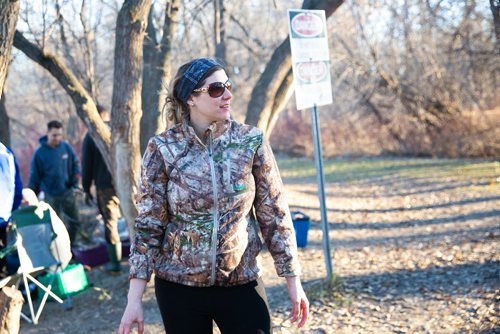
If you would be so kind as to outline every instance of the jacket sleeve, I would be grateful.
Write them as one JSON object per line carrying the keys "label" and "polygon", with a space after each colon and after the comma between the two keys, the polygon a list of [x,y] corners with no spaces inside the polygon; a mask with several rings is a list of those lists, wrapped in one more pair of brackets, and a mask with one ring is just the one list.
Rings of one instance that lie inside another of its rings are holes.
{"label": "jacket sleeve", "polygon": [[13,204],[12,211],[16,210],[20,205],[22,201],[22,192],[23,186],[19,168],[16,158],[14,156],[15,172],[15,187],[14,200]]}
{"label": "jacket sleeve", "polygon": [[94,161],[93,156],[94,158],[93,147],[93,142],[89,134],[87,133],[84,139],[82,147],[82,185],[84,192],[89,192],[93,178],[93,169]]}
{"label": "jacket sleeve", "polygon": [[276,270],[279,276],[295,276],[300,275],[300,265],[298,259],[296,240],[290,213],[286,199],[282,182],[274,155],[270,146],[265,138],[257,150],[254,158],[253,167],[253,174],[256,184],[256,195],[254,203],[256,217],[265,242],[273,258]]}
{"label": "jacket sleeve", "polygon": [[154,264],[154,259],[160,250],[163,241],[165,228],[167,221],[167,183],[168,179],[164,159],[153,137],[149,142],[143,157],[139,181],[139,185],[137,199],[138,215],[136,219],[134,227],[135,233],[132,242],[130,259],[129,257],[130,271],[129,278],[140,278],[149,281],[153,272]]}
{"label": "jacket sleeve", "polygon": [[32,189],[37,195],[40,191],[40,184],[42,177],[41,173],[42,173],[40,164],[38,156],[38,151],[36,151],[32,158],[30,165],[30,171],[29,175],[28,188]]}
{"label": "jacket sleeve", "polygon": [[79,187],[81,179],[81,167],[79,159],[74,150],[72,146],[68,144],[68,147],[70,151],[71,161],[71,175],[69,175],[70,179],[70,187],[76,188]]}

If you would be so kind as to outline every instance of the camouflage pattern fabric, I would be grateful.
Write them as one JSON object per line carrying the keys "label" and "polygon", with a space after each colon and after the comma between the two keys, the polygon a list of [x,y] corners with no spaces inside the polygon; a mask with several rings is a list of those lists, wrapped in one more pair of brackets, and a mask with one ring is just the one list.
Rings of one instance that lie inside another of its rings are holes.
{"label": "camouflage pattern fabric", "polygon": [[277,273],[281,276],[295,276],[300,274],[295,237],[289,209],[284,195],[282,183],[273,153],[261,130],[232,121],[213,123],[207,131],[202,142],[187,123],[180,124],[152,138],[143,157],[137,202],[139,214],[135,221],[135,235],[132,241],[130,264],[130,278],[150,279],[153,272],[159,277],[168,281],[193,286],[229,286],[243,284],[258,278],[261,272],[256,258],[262,247],[259,231],[273,257]]}

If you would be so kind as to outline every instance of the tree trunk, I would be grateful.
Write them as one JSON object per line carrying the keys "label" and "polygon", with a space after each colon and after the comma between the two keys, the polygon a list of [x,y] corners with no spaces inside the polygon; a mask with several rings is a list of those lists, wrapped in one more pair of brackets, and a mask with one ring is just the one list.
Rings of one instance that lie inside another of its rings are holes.
{"label": "tree trunk", "polygon": [[0,93],[1,97],[0,104],[0,141],[7,146],[10,146],[10,135],[9,120],[5,106],[5,96],[3,92],[9,64],[10,64],[11,52],[20,6],[20,1],[14,0],[0,0]]}
{"label": "tree trunk", "polygon": [[490,0],[490,7],[493,17],[496,41],[497,50],[500,50],[500,0]]}
{"label": "tree trunk", "polygon": [[102,120],[97,111],[96,105],[90,95],[69,68],[67,68],[63,61],[56,56],[42,50],[36,45],[27,40],[19,31],[16,31],[14,39],[14,46],[21,51],[27,56],[47,70],[56,79],[71,98],[75,106],[77,114],[87,127],[91,135],[94,139],[109,169],[111,170],[112,161],[110,153],[111,137],[111,132]]}
{"label": "tree trunk", "polygon": [[19,333],[20,325],[20,321],[22,306],[24,301],[21,292],[17,288],[11,287],[4,287],[0,292],[0,333],[5,333],[14,334]]}
{"label": "tree trunk", "polygon": [[86,16],[87,8],[86,9],[87,4],[86,1],[82,1],[80,11],[80,19],[83,29],[84,37],[82,40],[82,54],[85,65],[85,86],[94,101],[98,101],[98,95],[96,79],[94,65],[94,57],[93,50],[91,46],[94,36],[95,36],[90,27],[91,27]]}
{"label": "tree trunk", "polygon": [[0,142],[4,144],[5,146],[9,147],[11,146],[10,141],[10,120],[7,114],[6,106],[5,102],[6,98],[5,94],[2,92],[0,100]]}
{"label": "tree trunk", "polygon": [[14,0],[0,0],[0,94],[3,90],[10,60],[10,56],[19,12],[20,1]]}
{"label": "tree trunk", "polygon": [[264,71],[253,88],[247,111],[246,118],[246,123],[258,126],[264,131],[266,131],[271,118],[273,104],[277,92],[286,76],[292,67],[292,63],[290,50],[289,37],[287,37],[274,52]]}
{"label": "tree trunk", "polygon": [[215,58],[219,60],[224,63],[226,62],[225,37],[225,32],[224,9],[224,5],[223,0],[213,0],[214,6],[214,44],[215,50],[214,54]]}
{"label": "tree trunk", "polygon": [[[283,107],[286,103],[290,94],[288,92],[293,81],[289,79],[289,73],[292,67],[291,52],[290,48],[289,37],[287,37],[274,52],[264,71],[255,85],[247,108],[246,123],[258,126],[269,136],[276,120]],[[324,9],[326,18],[330,17],[345,0],[304,0],[302,9]]]}
{"label": "tree trunk", "polygon": [[293,71],[291,67],[283,80],[275,96],[272,108],[271,113],[267,127],[265,131],[266,135],[269,137],[277,121],[279,114],[284,108],[286,104],[291,96],[294,90],[293,81]]}
{"label": "tree trunk", "polygon": [[[16,32],[13,45],[43,67],[55,77],[73,100],[78,115],[84,122],[103,156],[109,169],[114,172],[114,179],[123,214],[130,228],[137,213],[135,205],[135,195],[137,191],[137,182],[140,163],[139,140],[139,123],[141,116],[141,104],[142,46],[150,4],[149,0],[139,1],[125,1],[117,19],[113,96],[112,109],[112,130],[110,131],[98,114],[95,102],[80,82],[58,57],[47,52],[43,52],[40,48],[27,40],[20,32]],[[111,140],[111,131],[115,137]]]}
{"label": "tree trunk", "polygon": [[160,93],[166,89],[171,77],[171,65],[172,43],[176,30],[177,24],[177,15],[181,5],[180,0],[168,0],[166,8],[162,39],[159,45],[157,45],[156,38],[156,33],[152,23],[152,12],[149,13],[148,27],[143,49],[144,55],[144,60],[142,98],[142,105],[143,115],[141,119],[140,142],[141,151],[143,153],[150,137],[166,129],[167,126],[166,115],[162,115],[165,97]]}
{"label": "tree trunk", "polygon": [[141,158],[139,149],[140,141],[140,120],[142,115],[141,104],[143,45],[145,32],[147,25],[148,15],[151,4],[150,0],[125,0],[117,18],[115,43],[113,89],[112,102],[112,118],[111,122],[113,131],[112,147],[114,152],[115,162],[114,170],[116,175],[116,190],[121,203],[122,212],[129,228],[130,235],[132,236],[134,219],[137,215],[137,209],[135,205],[135,196],[137,192],[139,171]]}

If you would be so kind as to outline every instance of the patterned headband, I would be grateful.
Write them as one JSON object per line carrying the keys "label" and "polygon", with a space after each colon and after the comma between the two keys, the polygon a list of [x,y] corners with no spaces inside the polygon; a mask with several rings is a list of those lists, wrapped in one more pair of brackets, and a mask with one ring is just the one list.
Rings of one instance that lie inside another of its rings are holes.
{"label": "patterned headband", "polygon": [[198,84],[202,77],[212,68],[217,66],[222,67],[222,65],[216,61],[210,58],[199,58],[194,60],[177,84],[175,91],[177,98],[181,100],[185,104],[190,95]]}

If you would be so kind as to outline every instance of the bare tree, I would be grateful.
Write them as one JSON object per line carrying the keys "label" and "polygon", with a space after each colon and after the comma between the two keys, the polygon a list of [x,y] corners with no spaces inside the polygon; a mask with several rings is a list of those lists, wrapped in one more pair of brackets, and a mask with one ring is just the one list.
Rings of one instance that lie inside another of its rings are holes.
{"label": "bare tree", "polygon": [[[475,80],[470,76],[474,76],[479,63],[476,59],[482,56],[478,52],[473,50],[477,48],[472,37],[474,26],[472,19],[476,6],[475,2],[467,2],[464,8],[462,19],[458,21],[456,27],[449,26],[444,29],[453,29],[449,32],[436,32],[437,22],[432,22],[430,27],[426,27],[432,19],[432,13],[440,9],[428,6],[420,8],[418,16],[409,17],[409,13],[418,3],[405,0],[402,5],[393,4],[389,9],[393,15],[392,19],[402,30],[395,33],[394,39],[400,38],[400,44],[378,43],[370,38],[366,32],[366,25],[362,18],[360,5],[355,3],[351,6],[352,12],[355,19],[360,39],[368,52],[367,57],[363,57],[365,62],[364,69],[372,69],[372,79],[377,82],[377,91],[387,93],[396,97],[403,107],[403,111],[416,119],[427,128],[439,127],[442,120],[458,112],[467,104],[482,105],[485,101],[467,88]],[[457,76],[448,69],[454,68],[458,53],[463,53],[459,59],[466,60],[470,59],[470,64],[466,67],[465,80]],[[451,37],[451,44],[446,51],[446,43],[441,42],[442,48],[436,47],[435,34],[441,35],[444,41]],[[462,44],[455,52],[455,42]],[[423,23],[415,24],[421,16]],[[490,53],[494,50],[480,50],[484,52]],[[386,50],[393,50],[392,54]],[[404,45],[404,50],[399,46]]]}
{"label": "bare tree", "polygon": [[10,147],[10,120],[7,113],[5,101],[6,98],[4,93],[2,92],[0,100],[0,142],[1,142],[5,145]]}
{"label": "bare tree", "polygon": [[10,144],[10,133],[8,117],[5,106],[5,102],[3,92],[9,64],[14,35],[18,18],[20,3],[18,0],[0,0],[0,94],[1,98],[0,105],[0,121],[0,140],[6,144]]}
{"label": "bare tree", "polygon": [[[84,122],[100,150],[109,168],[114,171],[117,192],[121,202],[122,211],[130,227],[136,215],[135,200],[135,195],[137,188],[137,177],[140,163],[139,140],[139,121],[141,116],[142,58],[142,47],[149,9],[151,4],[149,0],[126,0],[123,5],[118,16],[116,33],[114,82],[112,116],[112,131],[109,130],[99,116],[96,108],[96,104],[89,93],[73,73],[57,56],[52,54],[27,40],[20,32],[16,32],[14,40],[14,46],[20,50],[51,73],[58,81],[72,99],[78,115]],[[113,142],[110,136],[113,132]]]}
{"label": "bare tree", "polygon": [[16,0],[0,0],[0,92],[2,92],[4,87],[8,66],[9,66],[11,50],[19,12],[20,2]]}
{"label": "bare tree", "polygon": [[137,192],[139,171],[141,158],[140,153],[140,119],[142,115],[141,97],[142,81],[143,42],[148,20],[148,15],[151,5],[150,0],[126,0],[118,14],[115,41],[114,71],[112,107],[113,149],[116,164],[114,169],[116,178],[115,188],[120,199],[122,212],[126,218],[130,233],[132,235],[134,219],[137,215],[137,209],[135,205],[135,196]]}
{"label": "bare tree", "polygon": [[110,154],[111,140],[111,133],[100,117],[97,111],[96,104],[88,92],[68,67],[64,64],[60,58],[52,54],[47,51],[43,52],[39,46],[27,40],[20,31],[16,31],[13,45],[27,56],[47,70],[59,83],[71,98],[76,108],[76,112],[85,124],[94,138],[98,138],[96,143],[101,152],[106,152],[103,156],[109,168],[112,166],[112,159]]}
{"label": "bare tree", "polygon": [[497,50],[500,51],[500,0],[490,0],[490,7],[493,17],[494,27],[496,40]]}
{"label": "bare tree", "polygon": [[[443,20],[449,8],[445,2],[426,2],[406,0],[399,3],[382,1],[350,1],[348,7],[354,27],[346,19],[338,24],[344,28],[333,33],[339,61],[333,62],[334,76],[338,78],[342,68],[346,67],[352,75],[345,77],[345,89],[338,95],[338,101],[350,90],[354,101],[356,113],[365,115],[377,121],[379,127],[390,136],[389,141],[381,144],[393,148],[385,151],[396,151],[408,154],[443,154],[437,143],[443,143],[445,131],[453,133],[449,126],[462,127],[461,119],[475,110],[487,110],[495,106],[495,89],[498,72],[498,55],[494,47],[494,38],[487,27],[488,20],[484,16],[487,12],[482,11],[475,1],[463,1],[453,20]],[[450,134],[446,147],[459,147],[448,152],[455,157],[460,152],[465,155],[465,145],[459,144],[460,136]],[[378,17],[373,12],[373,5],[381,6],[389,16],[380,24],[369,17]],[[489,138],[486,128],[479,124],[477,129],[484,138]],[[490,149],[474,144],[479,152],[491,152]],[[464,132],[471,132],[465,127],[459,129]],[[336,102],[335,110],[341,109]],[[385,38],[380,38],[382,31]]]}
{"label": "bare tree", "polygon": [[[279,113],[290,95],[289,90],[292,89],[291,71],[292,65],[289,41],[289,37],[287,37],[274,52],[265,69],[255,85],[251,95],[250,103],[248,105],[245,123],[256,125],[263,130],[269,135]],[[345,0],[305,0],[302,6],[303,9],[321,9],[325,10],[326,18],[330,17],[340,6]]]}
{"label": "bare tree", "polygon": [[[302,8],[325,9],[329,18],[335,12],[335,24],[328,23],[335,100],[333,106],[324,108],[324,123],[346,119],[345,131],[352,138],[370,125],[371,134],[378,134],[376,146],[380,143],[384,152],[403,151],[407,153],[418,152],[407,149],[421,136],[426,143],[437,136],[450,117],[459,117],[462,110],[485,110],[494,108],[498,100],[498,52],[495,48],[494,16],[498,1],[489,7],[476,1],[460,1],[453,11],[453,19],[448,16],[452,2],[407,0],[396,2],[385,0],[349,0],[341,7],[342,1],[317,1],[303,1]],[[238,2],[207,0],[196,1],[162,0],[162,8],[151,11],[143,45],[141,144],[143,149],[150,137],[166,128],[166,121],[161,114],[164,100],[162,95],[171,76],[171,66],[201,55],[216,55],[216,37],[219,33],[225,51],[225,62],[229,65],[236,95],[233,105],[235,119],[260,126],[269,134],[293,91],[290,52],[284,24],[275,25],[276,20],[284,20],[283,5],[265,0]],[[113,46],[107,40],[114,32],[112,26],[119,9],[109,6],[111,13],[92,15],[93,6],[82,7],[88,0],[77,3],[58,0],[65,16],[52,14],[54,6],[45,4],[44,13],[40,14],[40,8],[33,6],[30,23],[22,10],[19,26],[45,57],[55,56],[70,69],[90,97],[89,105],[111,97],[111,76],[113,61],[108,58]],[[38,112],[66,117],[72,112],[58,90],[46,89],[38,99],[31,94],[27,103],[17,97],[23,95],[18,86],[8,90],[16,97],[8,99],[8,104],[34,111],[26,116],[17,116],[11,124],[21,132],[21,122],[34,126]],[[112,164],[111,135],[94,133],[99,120],[94,120],[91,112],[91,120],[85,122],[97,142],[103,142],[104,155]],[[38,79],[27,84],[36,96],[34,81],[47,88],[47,77],[37,73]],[[67,93],[77,106],[78,89],[68,83]],[[14,69],[26,79],[27,68],[18,66]],[[99,15],[103,15],[102,29],[96,30]],[[381,11],[385,20],[374,19]],[[350,124],[360,128],[348,132]],[[106,7],[110,2],[96,1]],[[434,136],[425,128],[433,128]],[[40,106],[39,100],[45,101],[45,106]],[[48,18],[40,19],[48,11]],[[76,107],[79,114],[83,107]]]}
{"label": "bare tree", "polygon": [[83,45],[83,58],[85,66],[86,74],[85,72],[86,84],[86,88],[90,93],[94,100],[98,101],[98,88],[96,82],[94,63],[94,58],[93,49],[91,46],[93,43],[94,36],[92,31],[91,31],[89,23],[85,14],[87,3],[85,0],[82,0],[80,12],[80,19],[83,29],[84,38],[82,39]]}
{"label": "bare tree", "polygon": [[148,18],[148,24],[143,48],[144,56],[143,82],[142,95],[142,105],[143,115],[141,119],[140,136],[141,152],[144,151],[150,137],[162,131],[166,128],[166,118],[161,116],[164,104],[164,98],[161,93],[167,86],[171,76],[172,43],[177,27],[177,18],[181,4],[181,0],[168,0],[166,6],[161,40],[158,42],[157,33],[153,24],[153,9],[152,6]]}
{"label": "bare tree", "polygon": [[214,8],[214,36],[215,58],[225,63],[226,59],[225,34],[225,25],[224,8],[224,4],[223,0],[213,0]]}

